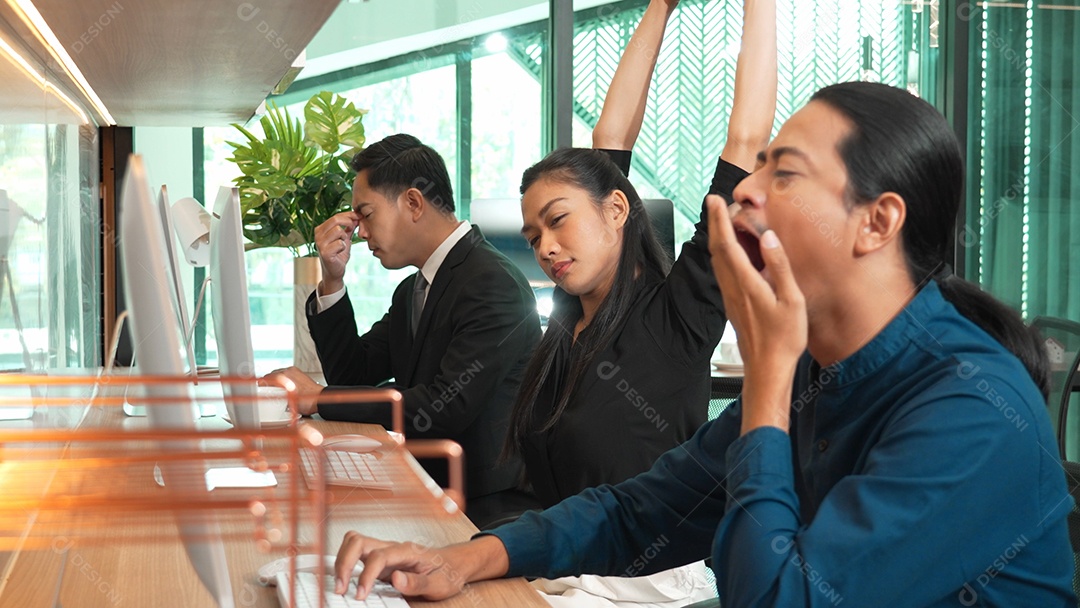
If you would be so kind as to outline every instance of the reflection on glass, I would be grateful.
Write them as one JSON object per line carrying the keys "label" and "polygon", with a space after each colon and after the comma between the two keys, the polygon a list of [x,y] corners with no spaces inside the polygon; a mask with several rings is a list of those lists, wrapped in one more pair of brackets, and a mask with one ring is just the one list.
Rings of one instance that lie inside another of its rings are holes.
{"label": "reflection on glass", "polygon": [[[26,369],[33,369],[30,351],[19,311],[19,302],[15,294],[14,280],[9,255],[20,224],[25,219],[37,226],[44,224],[44,219],[35,218],[26,212],[14,199],[10,198],[5,189],[0,189],[0,304],[6,303],[10,309],[12,324],[22,350],[23,364]],[[3,300],[7,295],[7,302]]]}
{"label": "reflection on glass", "polygon": [[97,195],[96,129],[69,125],[0,125],[0,370],[41,370],[54,367],[81,367],[95,365],[99,360],[98,314],[100,291],[98,275],[100,243]]}
{"label": "reflection on glass", "polygon": [[101,235],[97,128],[89,123],[85,109],[45,77],[51,72],[32,57],[8,31],[0,31],[0,150],[0,371],[92,366],[100,363],[100,267]]}

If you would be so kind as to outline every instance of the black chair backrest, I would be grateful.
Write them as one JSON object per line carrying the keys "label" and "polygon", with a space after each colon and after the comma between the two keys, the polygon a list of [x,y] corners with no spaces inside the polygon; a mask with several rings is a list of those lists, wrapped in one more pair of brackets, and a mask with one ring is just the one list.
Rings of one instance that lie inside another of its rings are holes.
{"label": "black chair backrest", "polygon": [[[1055,422],[1057,439],[1068,490],[1074,501],[1067,519],[1070,543],[1072,547],[1074,571],[1073,584],[1074,593],[1080,598],[1080,462],[1070,461],[1067,452],[1069,433],[1068,415],[1071,396],[1074,390],[1080,390],[1076,383],[1080,378],[1077,369],[1080,364],[1080,323],[1051,317],[1037,317],[1031,324],[1041,332],[1050,356],[1051,378],[1051,390],[1048,404],[1052,421]],[[1076,437],[1079,433],[1073,432],[1071,436]]]}
{"label": "black chair backrest", "polygon": [[1067,449],[1069,433],[1068,419],[1070,398],[1077,386],[1079,375],[1077,369],[1080,364],[1080,323],[1068,320],[1050,317],[1036,317],[1032,323],[1041,333],[1045,341],[1050,358],[1051,376],[1051,389],[1049,403],[1051,419],[1054,423],[1060,452],[1063,460],[1068,460]]}
{"label": "black chair backrest", "polygon": [[1068,461],[1062,461],[1069,492],[1074,501],[1072,508],[1067,517],[1069,539],[1072,547],[1074,571],[1073,584],[1074,593],[1080,598],[1080,463]]}

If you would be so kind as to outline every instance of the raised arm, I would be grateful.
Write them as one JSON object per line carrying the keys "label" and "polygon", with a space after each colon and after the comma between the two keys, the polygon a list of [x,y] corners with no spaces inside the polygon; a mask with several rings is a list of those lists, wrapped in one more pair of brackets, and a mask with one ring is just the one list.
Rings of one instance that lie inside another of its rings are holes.
{"label": "raised arm", "polygon": [[631,150],[638,137],[642,123],[650,84],[668,20],[679,0],[651,0],[641,20],[621,58],[608,90],[598,122],[593,131],[593,149]]}
{"label": "raised arm", "polygon": [[721,155],[722,159],[747,171],[753,171],[756,154],[768,144],[775,115],[777,87],[776,13],[775,0],[745,0],[742,41],[742,45],[737,62],[732,111],[729,121],[727,141]]}

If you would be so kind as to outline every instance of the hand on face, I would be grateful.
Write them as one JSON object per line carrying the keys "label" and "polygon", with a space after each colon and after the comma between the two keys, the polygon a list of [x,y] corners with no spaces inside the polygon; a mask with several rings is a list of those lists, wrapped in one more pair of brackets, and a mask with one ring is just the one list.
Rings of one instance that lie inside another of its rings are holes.
{"label": "hand on face", "polygon": [[428,600],[436,601],[459,594],[466,582],[448,558],[446,550],[429,548],[413,543],[394,543],[366,537],[350,531],[346,535],[335,562],[335,593],[344,593],[353,568],[358,561],[364,562],[364,570],[359,576],[357,588],[357,599],[366,599],[376,580],[389,582],[404,595],[421,597]]}
{"label": "hand on face", "polygon": [[333,216],[315,229],[315,240],[321,263],[323,276],[322,281],[323,289],[320,293],[324,295],[338,291],[343,287],[343,279],[346,266],[350,258],[352,237],[359,223],[359,217],[354,211],[348,211]]}
{"label": "hand on face", "polygon": [[775,233],[768,229],[760,238],[760,251],[769,279],[756,270],[736,237],[728,209],[720,197],[711,195],[708,200],[709,224],[709,244],[714,272],[720,287],[727,315],[737,333],[739,350],[746,370],[743,402],[745,419],[758,404],[751,397],[765,387],[786,383],[775,399],[766,399],[771,406],[783,407],[784,411],[768,412],[767,420],[786,420],[792,374],[797,361],[807,347],[807,318],[805,301],[792,273],[788,258]]}
{"label": "hand on face", "polygon": [[298,398],[298,410],[301,415],[310,416],[318,411],[318,397],[324,388],[295,366],[291,366],[287,368],[276,370],[258,380],[258,384],[262,386],[287,386],[283,379],[290,381],[295,385]]}

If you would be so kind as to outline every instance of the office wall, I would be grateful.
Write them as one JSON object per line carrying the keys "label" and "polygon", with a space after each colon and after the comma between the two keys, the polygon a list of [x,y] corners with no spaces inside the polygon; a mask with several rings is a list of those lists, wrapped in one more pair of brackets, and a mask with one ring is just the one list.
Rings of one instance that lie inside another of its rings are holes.
{"label": "office wall", "polygon": [[[192,129],[183,127],[135,127],[134,132],[133,151],[143,156],[148,175],[148,182],[156,195],[162,185],[166,186],[170,201],[175,201],[183,197],[194,197],[206,206],[201,193],[196,195],[193,191],[192,138]],[[182,262],[180,268],[185,287],[183,291],[189,312],[193,310],[195,296],[194,281],[194,267]],[[175,235],[169,235],[175,245],[176,241]]]}
{"label": "office wall", "polygon": [[193,196],[192,179],[192,132],[190,128],[178,127],[135,127],[134,132],[134,152],[143,156],[148,174],[148,180],[154,191],[162,185],[167,185],[170,196],[174,201],[181,197]]}

